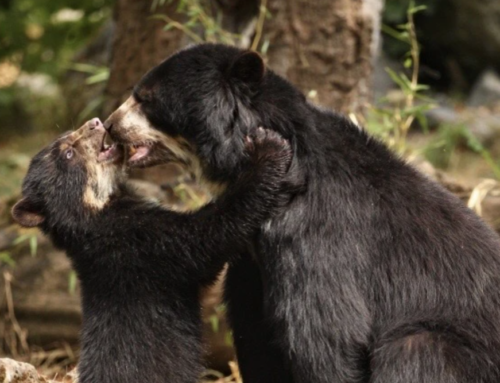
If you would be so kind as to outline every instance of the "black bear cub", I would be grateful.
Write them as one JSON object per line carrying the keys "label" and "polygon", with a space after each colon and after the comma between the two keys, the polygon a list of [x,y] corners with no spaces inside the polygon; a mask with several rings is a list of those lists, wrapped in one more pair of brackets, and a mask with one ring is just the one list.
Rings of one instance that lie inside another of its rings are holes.
{"label": "black bear cub", "polygon": [[190,214],[175,213],[143,200],[126,188],[123,150],[117,145],[107,143],[107,135],[100,120],[94,119],[76,131],[62,136],[34,157],[23,185],[23,198],[13,207],[12,215],[17,222],[26,227],[38,226],[59,247],[67,252],[81,281],[83,314],[82,349],[79,371],[79,383],[131,383],[144,382],[195,383],[201,372],[201,339],[199,293],[200,287],[213,282],[232,252],[247,245],[252,234],[278,208],[288,202],[289,195],[283,191],[282,182],[292,159],[289,144],[275,133],[259,128],[245,139],[247,158],[246,165],[237,183],[230,186],[222,198]]}

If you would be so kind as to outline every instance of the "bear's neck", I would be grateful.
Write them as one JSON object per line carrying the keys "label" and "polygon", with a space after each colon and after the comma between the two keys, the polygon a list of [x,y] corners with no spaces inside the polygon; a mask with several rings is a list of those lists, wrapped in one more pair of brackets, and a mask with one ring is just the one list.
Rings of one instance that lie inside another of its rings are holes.
{"label": "bear's neck", "polygon": [[73,210],[65,210],[52,215],[50,219],[45,222],[41,228],[44,233],[48,235],[57,247],[67,251],[73,250],[78,251],[82,244],[95,238],[104,236],[108,230],[113,230],[112,222],[115,222],[120,216],[145,203],[144,199],[136,195],[130,190],[122,188],[122,192],[118,195],[111,197],[107,204],[98,210],[89,209],[81,204],[76,206]]}

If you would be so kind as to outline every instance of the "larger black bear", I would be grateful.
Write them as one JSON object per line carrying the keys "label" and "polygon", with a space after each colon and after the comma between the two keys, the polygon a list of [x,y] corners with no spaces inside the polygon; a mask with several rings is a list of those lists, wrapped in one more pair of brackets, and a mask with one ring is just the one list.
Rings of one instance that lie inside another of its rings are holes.
{"label": "larger black bear", "polygon": [[295,155],[293,164],[307,180],[307,190],[296,198],[286,210],[263,225],[251,249],[229,267],[226,292],[240,366],[246,383],[308,382],[312,383],[359,382],[384,383],[500,383],[500,242],[498,236],[455,197],[395,156],[382,144],[345,118],[310,104],[297,89],[265,67],[257,54],[221,45],[200,45],[175,54],[145,75],[135,88],[133,94],[105,123],[114,138],[135,145],[130,164],[140,166],[169,161],[182,162],[217,193],[238,174],[243,151],[242,138],[252,127],[261,125],[275,129],[292,143]]}

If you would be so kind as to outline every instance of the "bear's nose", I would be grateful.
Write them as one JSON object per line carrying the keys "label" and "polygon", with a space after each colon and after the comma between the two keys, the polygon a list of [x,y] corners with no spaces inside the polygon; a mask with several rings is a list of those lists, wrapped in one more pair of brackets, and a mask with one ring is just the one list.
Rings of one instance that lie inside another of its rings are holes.
{"label": "bear's nose", "polygon": [[100,129],[104,130],[104,127],[102,123],[99,118],[95,118],[89,121],[89,129],[92,130],[96,129],[100,130]]}

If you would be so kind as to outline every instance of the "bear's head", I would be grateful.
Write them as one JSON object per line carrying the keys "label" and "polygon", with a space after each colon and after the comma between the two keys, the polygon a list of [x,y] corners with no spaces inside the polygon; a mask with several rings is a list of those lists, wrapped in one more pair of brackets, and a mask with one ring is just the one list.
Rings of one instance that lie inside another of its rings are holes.
{"label": "bear's head", "polygon": [[275,130],[293,143],[293,130],[289,126],[300,121],[306,112],[301,111],[306,102],[304,96],[288,82],[267,70],[261,57],[256,53],[218,44],[202,44],[181,51],[166,60],[146,74],[135,87],[132,94],[104,123],[113,139],[130,147],[129,166],[140,166],[144,167],[167,162],[176,162],[181,164],[197,178],[207,183],[212,192],[219,193],[223,184],[237,175],[244,153],[243,138],[250,130],[261,126]]}
{"label": "bear's head", "polygon": [[108,135],[99,119],[93,119],[74,132],[64,134],[42,150],[32,160],[22,186],[22,199],[15,204],[12,210],[12,215],[15,221],[26,227],[40,226],[44,231],[56,227],[65,227],[70,228],[76,225],[84,225],[86,218],[103,208],[112,196],[118,189],[125,176],[124,158],[122,148],[108,141]]}

